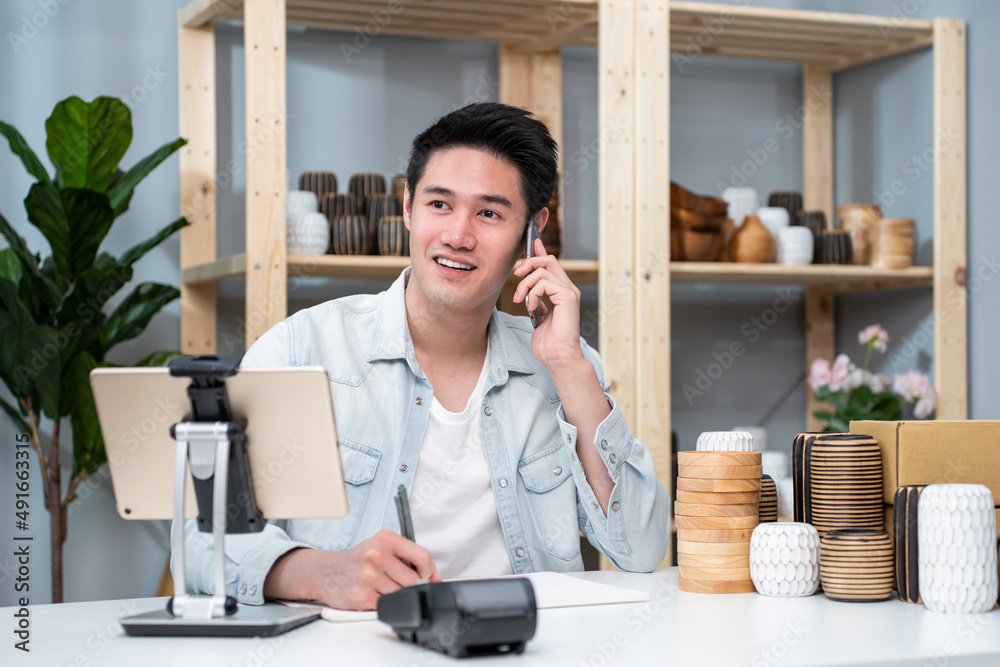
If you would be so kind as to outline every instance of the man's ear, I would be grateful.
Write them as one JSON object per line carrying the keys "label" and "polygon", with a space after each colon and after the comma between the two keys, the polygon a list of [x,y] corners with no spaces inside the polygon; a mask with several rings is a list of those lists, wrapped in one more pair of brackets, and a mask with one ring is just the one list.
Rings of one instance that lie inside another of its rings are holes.
{"label": "man's ear", "polygon": [[543,207],[535,216],[535,222],[540,234],[543,231],[547,223],[549,216],[549,211],[548,207]]}
{"label": "man's ear", "polygon": [[404,224],[408,232],[410,229],[410,225],[411,203],[408,183],[404,186],[403,207]]}

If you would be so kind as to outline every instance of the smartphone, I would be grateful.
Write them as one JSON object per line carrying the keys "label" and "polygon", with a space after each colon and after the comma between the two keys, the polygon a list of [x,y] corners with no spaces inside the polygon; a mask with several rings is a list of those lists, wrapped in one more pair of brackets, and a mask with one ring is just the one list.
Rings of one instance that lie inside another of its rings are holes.
{"label": "smartphone", "polygon": [[[541,238],[536,224],[533,219],[529,219],[526,234],[526,246],[525,259],[530,258],[534,256],[533,249],[535,240]],[[541,321],[541,302],[539,299],[539,306],[532,310],[527,307],[527,296],[524,301],[528,314],[529,318],[532,323],[534,328],[538,327]]]}

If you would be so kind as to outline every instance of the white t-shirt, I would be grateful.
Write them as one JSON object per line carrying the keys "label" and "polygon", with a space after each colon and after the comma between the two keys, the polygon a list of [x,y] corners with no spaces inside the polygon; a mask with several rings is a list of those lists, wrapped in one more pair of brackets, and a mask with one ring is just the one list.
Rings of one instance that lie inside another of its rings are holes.
{"label": "white t-shirt", "polygon": [[513,573],[496,505],[482,440],[481,421],[482,402],[491,353],[488,349],[479,379],[463,411],[459,413],[448,412],[434,397],[417,462],[409,500],[416,541],[430,552],[442,578],[493,576]]}

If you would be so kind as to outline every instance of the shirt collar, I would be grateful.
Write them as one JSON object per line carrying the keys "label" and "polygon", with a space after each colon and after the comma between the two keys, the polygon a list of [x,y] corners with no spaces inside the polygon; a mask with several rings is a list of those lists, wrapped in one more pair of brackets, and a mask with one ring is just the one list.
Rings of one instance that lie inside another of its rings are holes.
{"label": "shirt collar", "polygon": [[[404,294],[411,267],[407,267],[381,296],[376,320],[367,354],[367,361],[371,362],[383,360],[405,359],[416,376],[425,377],[417,361],[408,327]],[[519,342],[503,316],[494,307],[488,330],[491,347],[490,379],[499,384],[506,381],[510,372],[530,374],[535,372],[533,361],[524,358],[525,349],[530,356],[530,348]]]}

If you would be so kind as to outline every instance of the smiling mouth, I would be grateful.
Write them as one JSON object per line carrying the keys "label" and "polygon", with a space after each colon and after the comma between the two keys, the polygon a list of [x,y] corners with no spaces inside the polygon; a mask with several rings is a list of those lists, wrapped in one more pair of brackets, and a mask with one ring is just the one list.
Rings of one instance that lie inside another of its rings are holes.
{"label": "smiling mouth", "polygon": [[474,269],[474,266],[457,262],[443,258],[438,257],[433,260],[440,265],[457,270],[470,271]]}

